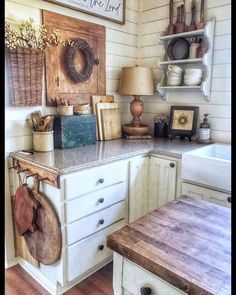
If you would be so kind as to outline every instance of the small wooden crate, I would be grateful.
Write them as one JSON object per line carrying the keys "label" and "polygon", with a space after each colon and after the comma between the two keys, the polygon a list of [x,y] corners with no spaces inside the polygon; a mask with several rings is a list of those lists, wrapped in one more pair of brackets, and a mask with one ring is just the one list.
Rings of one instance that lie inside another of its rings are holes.
{"label": "small wooden crate", "polygon": [[57,149],[61,149],[72,148],[77,147],[82,145],[93,144],[96,142],[96,115],[73,115],[71,116],[54,116],[54,147]]}

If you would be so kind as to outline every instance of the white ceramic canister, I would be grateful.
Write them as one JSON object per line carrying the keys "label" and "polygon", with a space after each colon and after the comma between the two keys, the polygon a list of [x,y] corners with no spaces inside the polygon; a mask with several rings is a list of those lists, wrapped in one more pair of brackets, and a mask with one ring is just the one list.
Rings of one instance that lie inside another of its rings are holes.
{"label": "white ceramic canister", "polygon": [[33,147],[34,151],[39,152],[44,152],[53,151],[54,149],[54,141],[53,134],[54,130],[50,131],[40,132],[36,131],[32,131],[33,135]]}

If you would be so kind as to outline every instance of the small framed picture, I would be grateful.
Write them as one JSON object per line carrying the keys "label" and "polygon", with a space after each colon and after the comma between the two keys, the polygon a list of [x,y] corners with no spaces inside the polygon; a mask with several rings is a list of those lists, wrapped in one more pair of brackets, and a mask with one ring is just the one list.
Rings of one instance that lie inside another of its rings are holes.
{"label": "small framed picture", "polygon": [[196,134],[196,127],[198,116],[199,111],[199,107],[195,106],[171,106],[170,114],[170,118],[168,131],[168,135],[172,138],[176,136],[179,136],[183,140],[186,136],[190,141],[192,136]]}

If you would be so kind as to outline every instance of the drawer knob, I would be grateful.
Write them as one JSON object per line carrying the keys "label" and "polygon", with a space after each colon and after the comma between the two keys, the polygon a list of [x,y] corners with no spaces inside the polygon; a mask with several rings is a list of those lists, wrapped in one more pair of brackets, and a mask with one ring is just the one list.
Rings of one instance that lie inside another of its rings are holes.
{"label": "drawer knob", "polygon": [[142,287],[140,290],[140,294],[143,295],[150,295],[152,293],[151,288],[147,287]]}
{"label": "drawer knob", "polygon": [[97,248],[102,251],[104,249],[104,245],[101,245]]}
{"label": "drawer knob", "polygon": [[105,179],[101,178],[97,181],[102,184],[104,181],[104,180]]}
{"label": "drawer knob", "polygon": [[100,219],[99,222],[99,224],[102,224],[100,225],[104,224],[104,219]]}
{"label": "drawer knob", "polygon": [[170,167],[172,168],[176,165],[174,163],[170,163]]}
{"label": "drawer knob", "polygon": [[230,204],[231,202],[231,197],[228,197],[227,199]]}
{"label": "drawer knob", "polygon": [[104,202],[104,198],[99,198],[98,202],[99,200],[99,203],[103,203]]}

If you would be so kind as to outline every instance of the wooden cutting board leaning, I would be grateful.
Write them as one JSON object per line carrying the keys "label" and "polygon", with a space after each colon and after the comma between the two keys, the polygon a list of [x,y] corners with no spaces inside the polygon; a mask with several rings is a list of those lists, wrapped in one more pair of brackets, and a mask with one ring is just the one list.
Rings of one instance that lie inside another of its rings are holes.
{"label": "wooden cutting board leaning", "polygon": [[[92,111],[96,116],[97,118],[97,111],[96,104],[99,103],[109,103],[114,102],[114,96],[112,95],[92,95],[91,98]],[[98,120],[96,119],[97,120],[96,123],[97,121],[96,128],[96,137],[97,141],[99,139],[98,126]]]}
{"label": "wooden cutting board leaning", "polygon": [[[97,103],[96,106],[97,112],[98,132],[98,139],[101,140],[113,139],[122,137],[121,136],[121,129],[120,116],[119,107],[118,103]],[[117,109],[116,111],[112,112],[113,109]],[[106,139],[104,137],[104,132],[106,135]],[[109,110],[105,112],[104,111],[105,109]],[[116,116],[112,117],[112,115],[113,114]],[[114,131],[111,130],[114,128]],[[103,111],[103,116],[102,114]]]}
{"label": "wooden cutting board leaning", "polygon": [[120,112],[119,108],[116,108],[112,109],[101,109],[102,124],[103,138],[104,140],[117,139],[122,137],[121,128]]}

